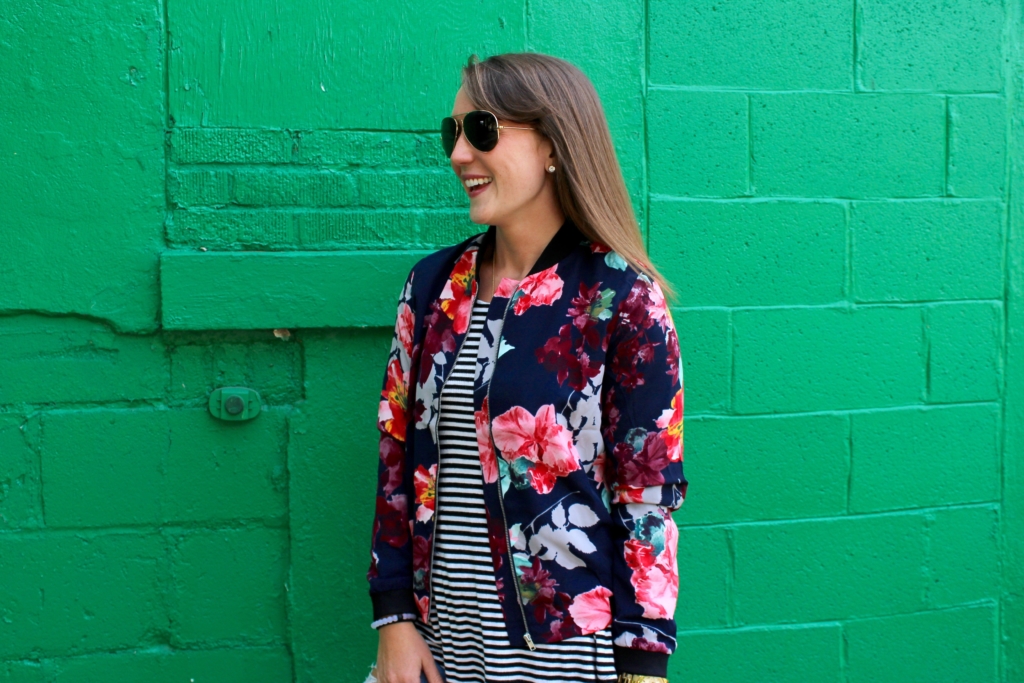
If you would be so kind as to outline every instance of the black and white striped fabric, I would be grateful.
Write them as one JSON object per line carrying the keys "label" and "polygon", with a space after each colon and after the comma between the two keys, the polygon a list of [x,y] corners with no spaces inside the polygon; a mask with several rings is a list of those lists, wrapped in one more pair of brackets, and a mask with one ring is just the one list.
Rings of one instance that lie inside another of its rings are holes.
{"label": "black and white striped fabric", "polygon": [[510,646],[497,594],[489,546],[482,489],[482,476],[473,415],[473,385],[479,356],[494,354],[486,345],[481,350],[481,334],[489,304],[478,300],[473,309],[469,331],[442,392],[438,429],[440,457],[437,487],[434,561],[433,568],[434,601],[429,627],[418,620],[416,624],[438,662],[444,666],[446,683],[464,683],[484,681],[586,683],[617,680],[610,630],[549,644],[538,643],[535,652]]}

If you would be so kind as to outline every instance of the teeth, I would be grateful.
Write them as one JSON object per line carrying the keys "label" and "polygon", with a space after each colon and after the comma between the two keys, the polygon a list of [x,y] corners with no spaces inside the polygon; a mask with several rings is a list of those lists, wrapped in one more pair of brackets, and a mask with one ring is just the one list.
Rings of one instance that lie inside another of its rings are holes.
{"label": "teeth", "polygon": [[492,182],[492,178],[473,178],[465,180],[465,187],[470,188],[475,187],[481,185]]}

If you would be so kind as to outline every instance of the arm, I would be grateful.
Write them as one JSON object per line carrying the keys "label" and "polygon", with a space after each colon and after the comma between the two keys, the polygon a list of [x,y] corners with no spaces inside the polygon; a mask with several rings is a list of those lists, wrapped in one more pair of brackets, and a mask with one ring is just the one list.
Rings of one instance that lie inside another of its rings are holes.
{"label": "arm", "polygon": [[614,528],[612,627],[617,669],[621,672],[666,677],[668,658],[676,647],[674,614],[678,590],[678,570],[676,564],[678,531],[671,514],[683,503],[687,485],[682,466],[683,399],[682,376],[676,332],[660,287],[646,276],[640,275],[617,311],[611,328],[604,390],[603,431],[608,462],[612,521]]}
{"label": "arm", "polygon": [[406,475],[406,433],[410,418],[408,399],[412,368],[414,320],[411,291],[414,272],[410,272],[399,299],[395,326],[378,409],[379,459],[376,504],[371,546],[371,562],[367,575],[373,607],[373,627],[378,628],[397,619],[414,618],[418,611],[412,589],[412,546],[409,529],[409,479]]}

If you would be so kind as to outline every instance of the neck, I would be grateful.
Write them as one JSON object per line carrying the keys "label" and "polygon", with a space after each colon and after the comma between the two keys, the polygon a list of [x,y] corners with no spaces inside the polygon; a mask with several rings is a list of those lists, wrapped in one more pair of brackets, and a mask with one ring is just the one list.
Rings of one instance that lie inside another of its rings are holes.
{"label": "neck", "polygon": [[548,244],[564,223],[566,217],[559,206],[533,215],[520,215],[515,219],[496,226],[493,264],[496,280],[505,277],[521,281],[530,271]]}

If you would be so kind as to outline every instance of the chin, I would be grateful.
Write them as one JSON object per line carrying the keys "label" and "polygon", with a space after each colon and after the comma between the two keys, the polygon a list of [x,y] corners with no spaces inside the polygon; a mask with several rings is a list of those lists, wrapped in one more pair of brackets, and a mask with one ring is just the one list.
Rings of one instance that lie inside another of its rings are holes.
{"label": "chin", "polygon": [[493,223],[491,212],[479,209],[474,209],[471,205],[469,214],[470,220],[474,223],[482,225],[489,225]]}

